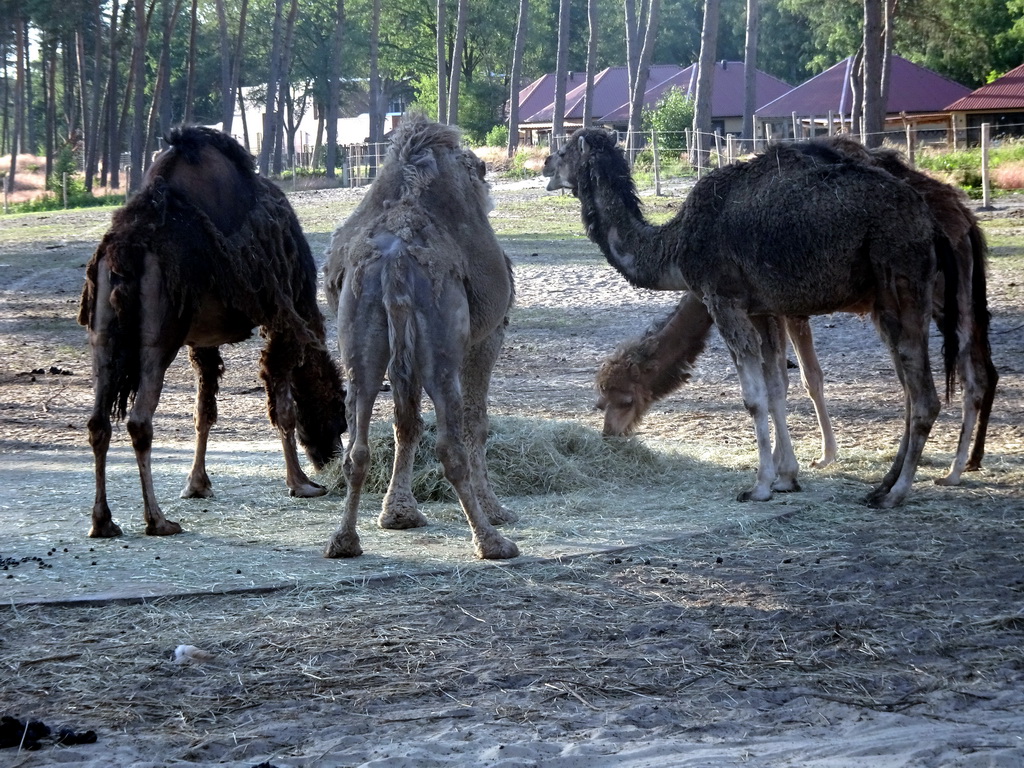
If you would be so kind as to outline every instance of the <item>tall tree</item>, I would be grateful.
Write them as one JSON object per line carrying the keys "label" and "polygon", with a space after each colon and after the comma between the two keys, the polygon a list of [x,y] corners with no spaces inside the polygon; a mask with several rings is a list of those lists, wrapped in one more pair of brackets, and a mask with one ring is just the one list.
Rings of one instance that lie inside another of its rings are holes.
{"label": "tall tree", "polygon": [[329,45],[327,70],[327,99],[325,119],[327,140],[326,157],[326,175],[328,179],[334,179],[336,173],[338,141],[338,123],[340,107],[341,68],[340,64],[345,24],[345,9],[344,0],[336,0],[333,25]]}
{"label": "tall tree", "polygon": [[171,44],[183,0],[162,0],[162,39],[148,123],[145,146],[147,151],[144,163],[147,169],[151,161],[149,153],[157,144],[161,133],[170,125],[170,101],[169,86],[171,74]]}
{"label": "tall tree", "polygon": [[462,69],[463,54],[465,46],[468,9],[468,0],[458,0],[456,31],[452,55],[451,71],[449,80],[448,113],[447,124],[458,125],[459,92]]}
{"label": "tall tree", "polygon": [[[647,87],[650,66],[656,41],[660,12],[660,0],[648,0],[646,8],[642,7],[641,15],[637,20],[637,40],[643,39],[630,96],[628,143],[631,162],[643,143],[641,134],[644,97]],[[639,33],[641,29],[645,30],[642,39]],[[646,23],[642,20],[646,17]]]}
{"label": "tall tree", "polygon": [[862,142],[869,147],[881,146],[884,129],[885,109],[881,96],[883,61],[883,23],[882,0],[864,0],[863,57],[863,125]]}
{"label": "tall tree", "polygon": [[233,121],[242,59],[243,43],[245,39],[248,5],[248,0],[242,0],[239,15],[238,30],[232,47],[225,4],[226,0],[216,0],[216,9],[218,21],[221,60],[220,64],[221,76],[222,129],[227,133],[232,133]]}
{"label": "tall tree", "polygon": [[[377,145],[383,143],[383,127],[385,108],[380,71],[380,46],[381,0],[372,0],[370,30],[370,114],[369,139],[372,144]],[[374,162],[377,156],[374,152]]]}
{"label": "tall tree", "polygon": [[131,136],[131,161],[129,179],[129,193],[136,191],[141,187],[146,136],[145,93],[145,73],[146,65],[145,58],[146,42],[148,34],[148,19],[144,0],[134,0],[135,16],[135,33],[133,43],[133,67],[132,72],[133,108],[132,112],[133,120]]}
{"label": "tall tree", "polygon": [[27,22],[18,9],[14,19],[15,35],[15,59],[16,77],[14,89],[14,116],[10,139],[10,159],[9,172],[6,181],[10,189],[14,190],[18,158],[25,117],[24,100],[24,88],[26,68],[24,55],[25,49],[24,43],[27,32]]}
{"label": "tall tree", "polygon": [[275,0],[271,40],[271,49],[267,82],[266,106],[263,118],[263,136],[259,156],[259,171],[262,175],[270,176],[271,153],[279,132],[279,118],[278,105],[280,92],[279,85],[281,78],[281,65],[283,42],[284,8],[284,0]]}
{"label": "tall tree", "polygon": [[757,58],[760,19],[759,10],[759,0],[747,0],[745,45],[744,50],[744,105],[741,137],[748,147],[752,150],[756,144],[754,113],[757,107],[756,90],[758,65]]}
{"label": "tall tree", "polygon": [[594,93],[594,83],[596,71],[598,39],[598,0],[587,0],[588,33],[586,75],[583,111],[583,128],[592,126],[594,107],[593,103]]}
{"label": "tall tree", "polygon": [[183,120],[186,124],[194,123],[194,111],[196,68],[196,44],[198,21],[198,0],[191,0],[189,41],[187,58],[186,89]]}
{"label": "tall tree", "polygon": [[519,123],[520,119],[519,100],[519,94],[524,52],[528,27],[529,5],[529,0],[519,0],[519,6],[510,78],[509,119],[509,129],[507,150],[509,158],[514,156],[519,142]]}
{"label": "tall tree", "polygon": [[436,56],[437,78],[437,114],[439,122],[445,122],[448,113],[447,106],[447,80],[446,57],[446,31],[447,27],[446,12],[446,0],[437,0],[436,7]]}
{"label": "tall tree", "polygon": [[554,91],[554,103],[552,115],[552,125],[550,147],[552,151],[560,146],[564,138],[564,118],[568,68],[570,13],[570,0],[559,0],[558,29]]}
{"label": "tall tree", "polygon": [[698,169],[705,167],[709,150],[712,129],[711,94],[717,46],[720,4],[719,0],[704,0],[704,18],[702,26],[700,55],[698,62],[697,82],[695,96],[693,134],[694,141],[693,152]]}

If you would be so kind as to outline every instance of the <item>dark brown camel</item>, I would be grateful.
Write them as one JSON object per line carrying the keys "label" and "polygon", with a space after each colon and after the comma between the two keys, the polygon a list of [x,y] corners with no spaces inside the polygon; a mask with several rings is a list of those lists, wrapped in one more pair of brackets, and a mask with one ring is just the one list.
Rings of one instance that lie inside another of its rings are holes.
{"label": "dark brown camel", "polygon": [[[782,318],[844,311],[870,312],[890,352],[905,395],[905,428],[894,463],[867,503],[889,509],[905,500],[939,406],[929,362],[928,331],[936,271],[942,271],[948,290],[956,288],[958,274],[947,244],[940,236],[927,204],[911,187],[880,170],[813,146],[774,146],[749,162],[716,170],[698,182],[675,218],[661,227],[645,221],[624,154],[608,133],[598,130],[580,130],[544,164],[549,189],[569,188],[581,201],[583,226],[608,260],[633,286],[665,290],[690,290],[705,303],[737,366],[744,402],[754,421],[759,457],[756,485],[740,494],[740,500],[768,500],[775,491],[796,491],[798,466],[786,424],[786,376]],[[943,316],[947,379],[952,375],[958,349],[956,301]],[[774,424],[776,441],[773,448],[769,419]]]}
{"label": "dark brown camel", "polygon": [[[991,358],[985,266],[987,247],[976,218],[966,205],[960,191],[907,166],[898,153],[891,150],[867,150],[858,142],[846,136],[817,140],[848,156],[880,167],[914,187],[928,203],[942,232],[951,245],[959,271],[960,354],[957,359],[957,373],[963,393],[963,424],[956,453],[948,473],[934,482],[944,485],[958,485],[962,472],[980,469],[987,429],[998,376]],[[603,362],[597,373],[598,405],[605,413],[604,432],[607,436],[631,434],[652,404],[682,386],[689,378],[692,365],[703,349],[712,321],[704,304],[691,294],[684,295],[674,313],[652,326],[641,338],[625,343]],[[836,456],[836,443],[824,399],[822,370],[818,362],[807,318],[786,318],[786,328],[800,364],[802,382],[814,403],[822,438],[822,455],[810,464],[817,467],[828,465]],[[933,315],[940,326],[945,302],[943,279],[936,279]],[[977,428],[973,449],[969,441]]]}
{"label": "dark brown camel", "polygon": [[281,435],[286,467],[286,482],[293,496],[313,497],[326,492],[302,471],[296,450],[295,433],[318,469],[338,452],[345,423],[341,378],[326,348],[323,318],[316,302],[317,268],[295,215],[280,189],[255,174],[251,156],[230,136],[207,128],[188,127],[173,130],[166,139],[169,146],[152,164],[139,191],[114,216],[111,226],[88,264],[78,320],[89,329],[96,395],[88,429],[95,459],[96,489],[90,537],[113,537],[123,532],[112,520],[106,494],[106,457],[111,437],[111,417],[125,418],[140,470],[147,535],[179,534],[180,525],[163,517],[154,491],[151,466],[152,421],[167,369],[182,346],[187,346],[197,382],[195,458],[182,497],[209,497],[212,493],[204,462],[209,431],[216,418],[216,396],[223,365],[218,346],[248,339],[256,327],[266,340],[259,373],[266,386],[269,417]]}
{"label": "dark brown camel", "polygon": [[338,309],[339,343],[348,386],[347,409],[353,427],[343,466],[348,487],[343,521],[324,549],[326,557],[352,557],[362,553],[355,521],[370,458],[368,435],[372,411],[385,372],[390,380],[395,407],[394,428],[396,448],[392,478],[378,521],[381,528],[411,528],[427,524],[411,492],[414,454],[424,427],[420,414],[421,388],[432,399],[437,419],[436,450],[472,530],[476,555],[490,559],[515,558],[519,548],[493,526],[516,518],[497,501],[488,481],[484,451],[488,427],[486,406],[492,369],[500,349],[513,296],[512,269],[486,218],[492,206],[481,160],[459,146],[459,131],[414,115],[400,124],[379,175],[364,200],[332,237],[326,280],[329,302]]}

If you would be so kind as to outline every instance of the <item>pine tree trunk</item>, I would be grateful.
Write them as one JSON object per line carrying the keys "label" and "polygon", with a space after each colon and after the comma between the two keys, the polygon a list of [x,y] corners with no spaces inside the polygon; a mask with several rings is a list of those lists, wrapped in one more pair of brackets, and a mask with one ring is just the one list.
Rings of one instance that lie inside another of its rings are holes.
{"label": "pine tree trunk", "polygon": [[133,98],[133,124],[131,138],[131,166],[128,186],[130,194],[141,187],[146,135],[145,126],[146,117],[144,108],[145,62],[145,47],[148,30],[145,0],[134,0],[135,10],[135,33],[133,45],[133,62],[132,85],[134,89]]}
{"label": "pine tree trunk", "polygon": [[456,32],[452,57],[451,74],[449,80],[448,111],[447,123],[451,125],[458,125],[459,91],[462,69],[462,61],[465,42],[468,11],[468,0],[458,0],[458,6],[456,26]]}
{"label": "pine tree trunk", "polygon": [[694,155],[691,159],[699,169],[706,166],[710,143],[710,136],[712,129],[711,100],[711,92],[717,44],[719,20],[719,0],[705,0],[704,17],[701,38],[701,48],[699,58],[695,99],[693,131],[694,135]]}
{"label": "pine tree trunk", "polygon": [[587,128],[592,125],[594,114],[593,103],[595,71],[596,67],[598,38],[598,0],[588,0],[587,4],[588,22],[588,33],[586,79],[583,112],[583,127]]}
{"label": "pine tree trunk", "polygon": [[436,56],[437,78],[437,118],[438,122],[444,123],[448,114],[447,103],[447,76],[445,43],[447,23],[446,18],[446,0],[437,0],[436,7]]}
{"label": "pine tree trunk", "polygon": [[881,96],[883,61],[882,30],[882,0],[864,0],[863,61],[863,106],[864,128],[863,143],[869,147],[879,147],[882,142],[885,116]]}
{"label": "pine tree trunk", "polygon": [[325,117],[326,139],[327,144],[325,162],[327,179],[336,179],[338,133],[338,122],[340,106],[340,84],[341,80],[340,63],[344,32],[345,14],[344,0],[336,0],[334,23],[332,30],[328,60],[328,91]]}
{"label": "pine tree trunk", "polygon": [[757,107],[756,85],[757,81],[757,57],[759,30],[759,0],[747,0],[746,30],[744,54],[744,105],[742,129],[741,135],[746,149],[753,150],[756,144],[754,113]]}
{"label": "pine tree trunk", "polygon": [[568,69],[569,42],[570,0],[559,0],[558,29],[558,41],[556,55],[556,68],[554,90],[554,106],[552,116],[552,128],[549,148],[553,151],[560,147],[564,137],[564,116]]}
{"label": "pine tree trunk", "polygon": [[520,119],[519,94],[523,58],[528,25],[529,0],[520,0],[510,79],[509,122],[509,131],[507,147],[508,157],[514,156],[519,143],[519,123]]}

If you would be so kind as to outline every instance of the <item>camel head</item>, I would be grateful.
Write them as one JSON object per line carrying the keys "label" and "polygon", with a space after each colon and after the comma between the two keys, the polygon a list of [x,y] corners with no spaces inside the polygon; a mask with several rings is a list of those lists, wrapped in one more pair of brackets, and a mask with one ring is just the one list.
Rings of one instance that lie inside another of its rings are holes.
{"label": "camel head", "polygon": [[551,178],[546,188],[549,192],[561,189],[569,189],[577,195],[579,174],[586,164],[597,154],[613,150],[616,144],[616,134],[600,129],[578,129],[560,149],[546,158],[543,169],[543,176]]}
{"label": "camel head", "polygon": [[605,437],[616,436],[632,435],[652,403],[653,398],[650,388],[644,383],[647,378],[642,371],[640,362],[634,360],[627,350],[621,350],[607,359],[600,367],[596,376],[596,386],[598,397],[596,408],[604,412],[604,424],[602,432]]}

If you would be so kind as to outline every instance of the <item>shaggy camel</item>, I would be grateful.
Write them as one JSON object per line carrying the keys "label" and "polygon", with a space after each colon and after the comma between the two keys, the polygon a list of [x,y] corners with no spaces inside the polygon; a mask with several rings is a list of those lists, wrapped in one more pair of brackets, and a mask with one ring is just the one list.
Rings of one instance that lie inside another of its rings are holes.
{"label": "shaggy camel", "polygon": [[166,139],[169,146],[152,164],[139,191],[114,215],[111,226],[87,266],[78,320],[88,327],[95,383],[94,407],[88,426],[95,461],[96,489],[90,537],[113,537],[123,532],[112,520],[106,496],[106,457],[111,437],[111,418],[127,419],[140,473],[147,535],[179,534],[181,525],[165,518],[157,502],[151,471],[152,422],[166,371],[181,347],[187,345],[197,384],[194,462],[181,497],[210,497],[213,491],[205,466],[208,435],[217,418],[216,397],[224,367],[218,346],[246,340],[257,326],[266,343],[261,355],[260,375],[266,387],[269,418],[282,436],[288,489],[293,496],[314,497],[326,492],[301,469],[296,449],[295,434],[318,469],[337,453],[346,427],[342,382],[326,346],[324,320],[316,301],[317,270],[299,223],[284,195],[273,184],[256,176],[251,156],[230,136],[210,129],[187,127],[173,130]]}
{"label": "shaggy camel", "polygon": [[[878,166],[910,184],[924,197],[954,253],[959,273],[960,338],[957,371],[963,394],[962,425],[957,450],[948,473],[934,482],[943,485],[958,485],[963,471],[980,470],[988,423],[998,378],[991,356],[985,266],[987,247],[976,218],[964,203],[961,192],[907,166],[898,153],[891,150],[868,150],[851,138],[843,136],[817,140],[851,157]],[[651,405],[687,382],[693,362],[702,351],[712,322],[705,305],[689,293],[683,297],[674,313],[650,328],[643,337],[624,344],[603,363],[597,372],[598,405],[605,413],[604,432],[607,436],[631,434]],[[824,399],[823,380],[807,318],[786,318],[786,328],[800,364],[802,382],[814,404],[822,439],[822,455],[810,465],[823,467],[836,458],[836,443]],[[933,315],[940,324],[944,305],[944,280],[936,280]],[[970,443],[972,434],[976,434],[973,449]]]}
{"label": "shaggy camel", "polygon": [[[690,379],[694,362],[704,349],[713,321],[704,303],[691,292],[685,292],[674,311],[651,326],[642,337],[624,343],[601,364],[596,375],[597,407],[604,412],[603,435],[622,436],[632,434],[651,406],[683,385]],[[821,455],[810,463],[812,467],[824,467],[836,460],[837,445],[824,397],[823,374],[815,352],[809,320],[804,317],[786,317],[784,321],[786,331],[798,359],[802,383],[813,403],[821,436]]]}
{"label": "shaggy camel", "polygon": [[486,407],[492,369],[500,349],[513,296],[511,265],[495,238],[486,215],[492,207],[481,160],[460,146],[458,130],[414,115],[400,124],[377,179],[362,202],[332,238],[326,270],[327,299],[338,312],[339,344],[348,387],[347,406],[352,433],[343,464],[348,490],[342,523],[323,550],[326,557],[352,557],[362,553],[355,521],[370,458],[368,434],[373,405],[386,371],[395,403],[395,457],[391,481],[378,522],[382,528],[403,529],[427,524],[411,492],[414,453],[424,428],[420,413],[421,387],[433,401],[437,419],[437,453],[471,527],[477,556],[489,559],[515,558],[519,548],[493,526],[516,518],[496,500],[487,477],[484,447],[488,428]]}
{"label": "shaggy camel", "polygon": [[[881,170],[842,157],[838,152],[817,145],[775,146],[748,162],[719,169],[699,180],[674,220],[657,227],[646,222],[623,151],[605,131],[582,129],[544,164],[549,190],[568,188],[580,199],[584,228],[611,264],[634,286],[664,290],[690,290],[705,303],[737,366],[744,403],[753,418],[758,452],[756,484],[739,495],[739,500],[768,500],[775,491],[798,491],[798,466],[786,422],[786,369],[781,318],[845,311],[870,313],[890,352],[905,395],[905,429],[893,465],[867,500],[872,507],[891,508],[901,503],[909,492],[928,435],[940,408],[928,354],[928,329],[936,270],[942,270],[948,291],[955,291],[958,275],[946,242],[939,236],[928,206],[912,188]],[[942,316],[947,379],[952,375],[958,350],[956,301]],[[769,419],[775,426],[776,443],[773,449]]]}

